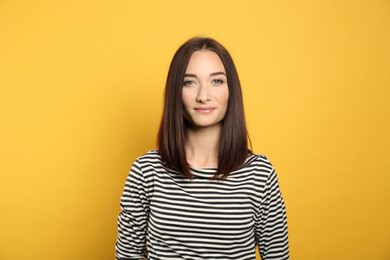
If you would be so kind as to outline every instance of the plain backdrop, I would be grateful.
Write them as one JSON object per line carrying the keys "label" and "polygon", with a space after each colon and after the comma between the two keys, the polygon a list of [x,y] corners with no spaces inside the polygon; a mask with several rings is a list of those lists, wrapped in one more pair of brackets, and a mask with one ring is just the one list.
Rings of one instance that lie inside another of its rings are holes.
{"label": "plain backdrop", "polygon": [[359,259],[382,260],[390,259],[390,171],[390,117],[390,2],[386,0],[249,1],[203,0],[136,1],[128,0],[13,1],[1,0],[0,8],[0,260],[40,259],[72,260],[85,259],[113,259],[119,209],[119,201],[129,169],[135,158],[154,148],[162,107],[162,95],[169,63],[175,51],[184,41],[193,36],[212,36],[228,48],[236,63],[242,83],[247,120],[254,151],[268,156],[277,170],[288,213],[291,259],[302,260],[354,260]]}

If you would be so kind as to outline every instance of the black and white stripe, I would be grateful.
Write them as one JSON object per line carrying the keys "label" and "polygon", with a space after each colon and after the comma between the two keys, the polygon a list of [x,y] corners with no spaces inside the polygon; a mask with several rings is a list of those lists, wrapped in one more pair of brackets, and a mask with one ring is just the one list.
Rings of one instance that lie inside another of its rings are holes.
{"label": "black and white stripe", "polygon": [[[258,245],[263,260],[274,259],[289,259],[288,236],[285,206],[279,188],[276,173],[266,157],[258,155],[251,155],[243,166],[230,174],[226,180],[209,180],[215,173],[215,169],[192,169],[193,180],[186,179],[176,172],[165,168],[162,164],[158,152],[153,150],[138,158],[134,163],[129,174],[121,200],[121,212],[118,219],[118,237],[116,245],[116,259],[142,259],[142,255],[147,255],[146,259],[251,259],[255,259],[255,246]],[[148,250],[145,254],[145,245]]]}

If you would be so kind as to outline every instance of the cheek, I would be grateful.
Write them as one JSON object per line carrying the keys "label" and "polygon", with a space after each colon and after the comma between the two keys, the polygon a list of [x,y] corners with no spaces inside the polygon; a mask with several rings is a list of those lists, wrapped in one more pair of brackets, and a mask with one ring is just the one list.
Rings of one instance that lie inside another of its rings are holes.
{"label": "cheek", "polygon": [[225,90],[224,88],[224,91],[221,92],[220,95],[219,99],[222,104],[226,105],[228,104],[229,96],[229,92],[227,86]]}
{"label": "cheek", "polygon": [[190,98],[188,94],[183,91],[182,98],[182,107],[183,109],[182,114],[184,118],[185,121],[189,122],[191,121],[189,113],[190,102]]}
{"label": "cheek", "polygon": [[182,97],[182,102],[184,107],[186,107],[189,103],[189,98],[188,93],[187,93],[184,91],[183,90]]}

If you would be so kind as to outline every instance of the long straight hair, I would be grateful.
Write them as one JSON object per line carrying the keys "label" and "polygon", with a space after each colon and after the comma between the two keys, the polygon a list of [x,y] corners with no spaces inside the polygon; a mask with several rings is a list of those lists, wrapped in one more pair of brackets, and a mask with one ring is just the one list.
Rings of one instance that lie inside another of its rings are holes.
{"label": "long straight hair", "polygon": [[241,87],[237,71],[232,58],[227,49],[214,39],[203,37],[194,37],[185,42],[175,53],[170,65],[167,77],[164,96],[164,104],[162,117],[157,139],[158,152],[165,166],[177,171],[187,178],[192,179],[190,167],[186,159],[186,154],[185,149],[187,128],[184,116],[184,112],[182,98],[182,90],[186,70],[192,54],[196,51],[203,50],[207,50],[215,52],[221,60],[224,66],[226,72],[229,94],[227,110],[224,118],[221,123],[222,127],[220,138],[218,157],[218,167],[214,179],[224,179],[233,171],[240,167],[245,161],[248,155],[252,153],[248,146],[250,142],[246,126]]}

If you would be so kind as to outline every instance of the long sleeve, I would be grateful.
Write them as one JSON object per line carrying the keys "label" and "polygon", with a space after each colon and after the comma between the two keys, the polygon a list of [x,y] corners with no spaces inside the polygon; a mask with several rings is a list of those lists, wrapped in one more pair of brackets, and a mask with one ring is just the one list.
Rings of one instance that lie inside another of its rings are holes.
{"label": "long sleeve", "polygon": [[265,185],[265,188],[260,207],[256,230],[256,238],[259,248],[260,253],[262,260],[279,259],[277,260],[285,259],[289,259],[289,251],[288,236],[286,210],[283,199],[280,191],[276,173],[273,168],[272,168]]}
{"label": "long sleeve", "polygon": [[121,211],[118,218],[118,235],[116,245],[116,259],[140,259],[144,256],[146,236],[148,212],[149,212],[149,202],[148,197],[149,189],[138,160],[136,160],[131,168],[130,173],[126,181],[124,191],[121,198]]}

